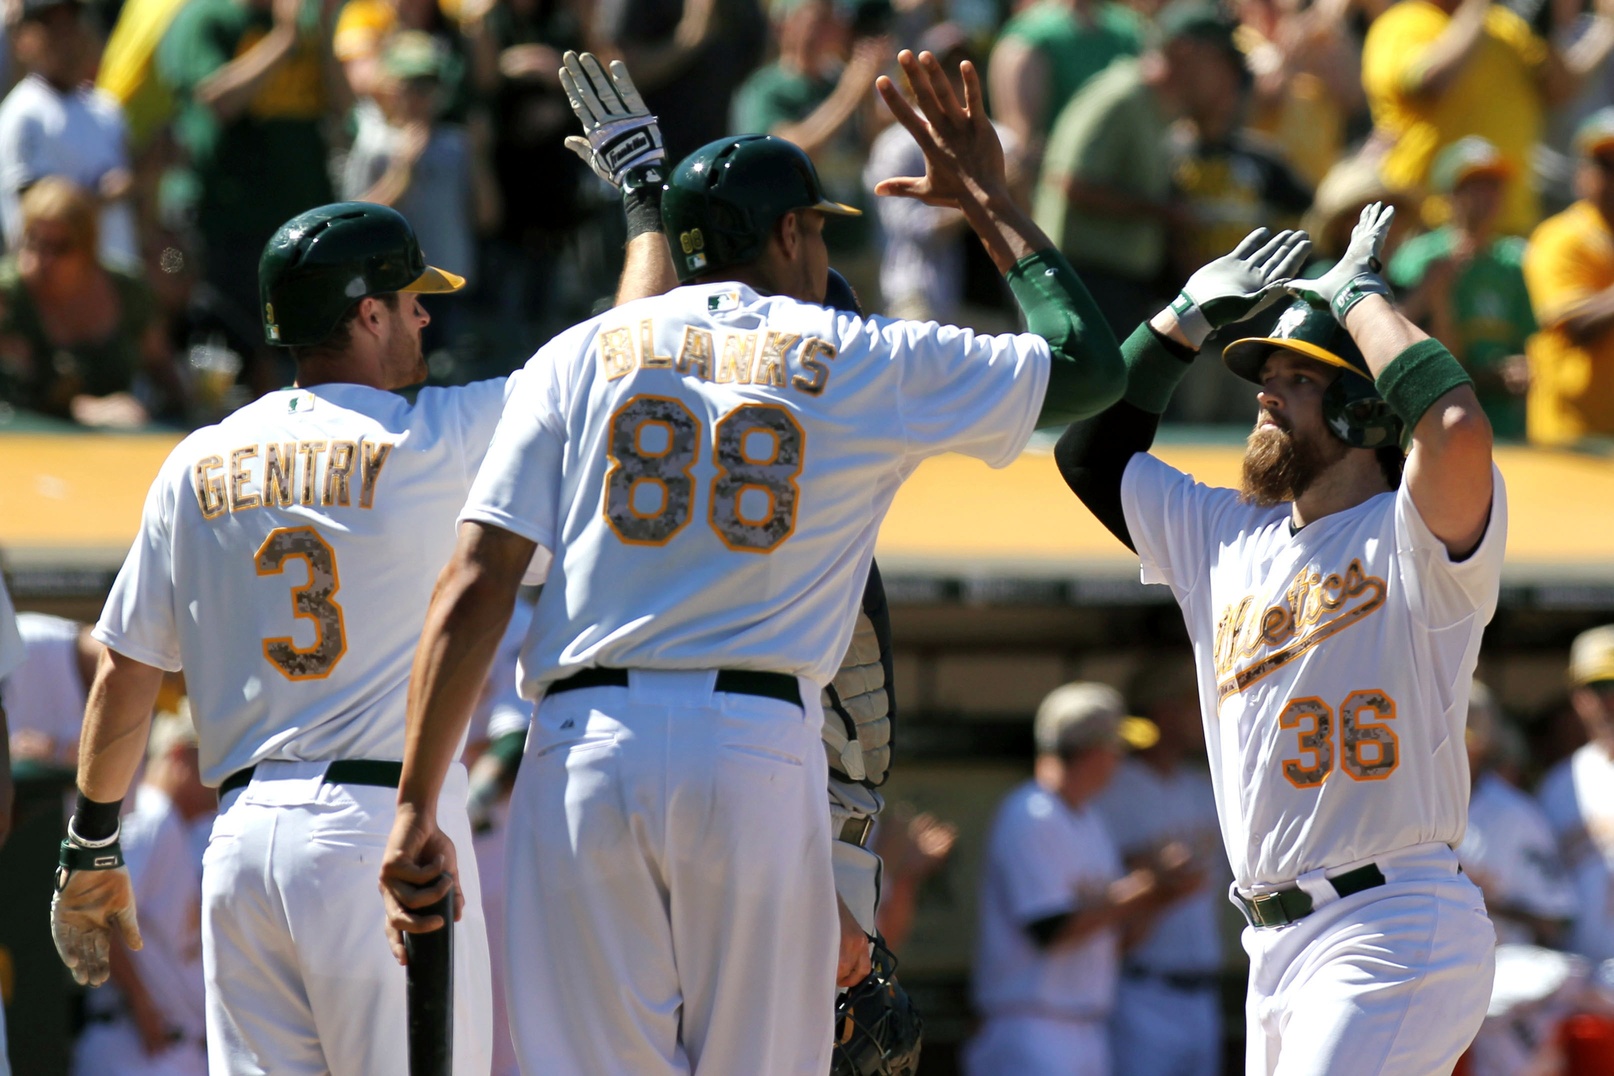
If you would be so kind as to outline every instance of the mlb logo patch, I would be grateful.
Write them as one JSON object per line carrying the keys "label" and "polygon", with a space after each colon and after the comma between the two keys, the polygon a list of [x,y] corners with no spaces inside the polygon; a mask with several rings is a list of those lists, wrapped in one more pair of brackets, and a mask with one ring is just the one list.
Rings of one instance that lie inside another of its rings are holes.
{"label": "mlb logo patch", "polygon": [[704,268],[707,264],[707,260],[704,254],[700,253],[696,253],[686,257],[686,265],[688,269],[692,271]]}
{"label": "mlb logo patch", "polygon": [[287,414],[299,414],[311,411],[314,407],[316,399],[310,392],[299,392],[292,395],[287,402]]}
{"label": "mlb logo patch", "polygon": [[709,313],[719,313],[737,309],[740,303],[739,292],[729,291],[710,295],[707,300]]}

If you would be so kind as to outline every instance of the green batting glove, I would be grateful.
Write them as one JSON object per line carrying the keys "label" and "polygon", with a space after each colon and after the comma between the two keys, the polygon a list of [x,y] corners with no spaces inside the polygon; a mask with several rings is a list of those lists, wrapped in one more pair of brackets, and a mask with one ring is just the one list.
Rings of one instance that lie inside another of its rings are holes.
{"label": "green batting glove", "polygon": [[1304,263],[1312,244],[1304,231],[1282,231],[1273,236],[1265,227],[1250,233],[1232,252],[1208,263],[1191,276],[1171,308],[1184,335],[1194,348],[1200,348],[1213,330],[1249,318],[1277,298],[1287,282]]}
{"label": "green batting glove", "polygon": [[1391,290],[1380,274],[1382,267],[1380,255],[1395,214],[1394,207],[1376,201],[1364,208],[1354,229],[1345,254],[1333,268],[1316,280],[1296,280],[1289,286],[1292,293],[1316,305],[1329,307],[1342,327],[1348,311],[1360,300],[1370,295],[1390,296]]}

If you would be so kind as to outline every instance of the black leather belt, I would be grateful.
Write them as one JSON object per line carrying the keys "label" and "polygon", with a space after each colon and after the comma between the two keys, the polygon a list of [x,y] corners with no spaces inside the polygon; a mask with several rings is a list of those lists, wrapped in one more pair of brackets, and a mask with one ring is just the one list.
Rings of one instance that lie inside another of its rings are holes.
{"label": "black leather belt", "polygon": [[838,840],[861,847],[865,847],[874,826],[874,818],[870,816],[848,818],[843,824],[838,835]]}
{"label": "black leather belt", "polygon": [[[335,760],[328,765],[322,779],[323,784],[351,784],[397,788],[401,779],[402,763],[398,761],[359,759]],[[221,799],[230,792],[247,785],[253,777],[256,767],[251,766],[227,776],[219,787],[219,795]]]}
{"label": "black leather belt", "polygon": [[1186,992],[1197,992],[1219,989],[1222,977],[1220,971],[1190,972],[1169,972],[1152,970],[1137,965],[1129,964],[1124,966],[1122,974],[1127,978],[1159,982],[1175,990]]}
{"label": "black leather belt", "polygon": [[[799,681],[795,676],[779,673],[753,670],[721,669],[717,674],[714,690],[719,692],[745,694],[776,699],[802,707]],[[629,670],[619,668],[589,667],[548,685],[545,693],[554,694],[594,687],[629,687]]]}
{"label": "black leather belt", "polygon": [[[1314,909],[1312,897],[1296,885],[1260,894],[1249,899],[1235,891],[1234,895],[1248,922],[1254,927],[1267,927],[1287,925],[1311,914]],[[1342,898],[1386,884],[1386,879],[1378,866],[1371,863],[1326,880]]]}

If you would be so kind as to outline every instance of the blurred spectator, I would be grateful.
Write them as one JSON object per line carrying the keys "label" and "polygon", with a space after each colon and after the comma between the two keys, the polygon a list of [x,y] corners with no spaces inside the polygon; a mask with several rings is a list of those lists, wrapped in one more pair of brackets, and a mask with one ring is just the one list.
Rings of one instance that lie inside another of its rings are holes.
{"label": "blurred spectator", "polygon": [[1312,193],[1277,154],[1244,134],[1241,128],[1250,84],[1250,74],[1230,32],[1225,38],[1207,34],[1205,40],[1220,46],[1209,53],[1216,60],[1206,64],[1193,92],[1183,100],[1186,123],[1177,125],[1172,178],[1188,219],[1186,231],[1172,242],[1174,278],[1185,279],[1192,271],[1232,249],[1256,227],[1266,226],[1274,230],[1294,226],[1312,202]]}
{"label": "blurred spectator", "polygon": [[1095,804],[1128,869],[1147,869],[1175,845],[1215,871],[1222,885],[1204,885],[1158,914],[1125,953],[1110,1029],[1115,1073],[1172,1076],[1215,1076],[1220,1072],[1222,951],[1217,919],[1225,904],[1225,883],[1232,881],[1222,849],[1211,777],[1201,761],[1204,741],[1197,677],[1191,657],[1148,655],[1131,682],[1128,697],[1137,712],[1157,726],[1159,741],[1128,756]]}
{"label": "blurred spectator", "polygon": [[963,1069],[970,1076],[1106,1076],[1112,1071],[1106,1027],[1115,999],[1120,952],[1126,937],[1139,935],[1160,909],[1198,888],[1204,877],[1180,848],[1128,874],[1093,802],[1113,778],[1128,738],[1139,748],[1152,742],[1152,725],[1125,717],[1121,694],[1101,684],[1079,683],[1056,688],[1039,706],[1034,727],[1037,751],[1035,777],[1012,792],[996,813],[983,866],[973,992],[982,1027],[965,1048]]}
{"label": "blurred spectator", "polygon": [[122,819],[121,843],[138,910],[143,949],[133,954],[117,941],[112,942],[110,982],[90,992],[86,1000],[86,1028],[75,1048],[72,1071],[77,1076],[202,1076],[207,1072],[200,921],[201,864],[192,836],[193,828],[216,810],[217,794],[201,783],[195,731],[187,712],[158,714],[151,727],[146,775],[137,790],[134,809]]}
{"label": "blurred spectator", "polygon": [[1529,369],[1524,347],[1536,328],[1523,271],[1525,240],[1515,236],[1497,236],[1494,226],[1502,205],[1503,184],[1513,175],[1513,167],[1492,144],[1474,135],[1450,144],[1438,154],[1430,172],[1430,190],[1450,202],[1449,223],[1407,241],[1389,262],[1388,279],[1399,290],[1404,313],[1450,349],[1474,379],[1476,391],[1497,438],[1523,440],[1525,433],[1525,395],[1529,385]]}
{"label": "blurred spectator", "polygon": [[1214,7],[1199,0],[1176,0],[1160,13],[1160,45],[1139,58],[1115,61],[1065,105],[1048,140],[1034,202],[1034,217],[1068,257],[1120,339],[1163,304],[1159,281],[1166,272],[1169,225],[1182,220],[1181,207],[1173,201],[1167,136],[1171,119],[1202,91],[1224,80],[1232,30]]}
{"label": "blurred spectator", "polygon": [[23,613],[16,620],[27,655],[14,672],[0,680],[0,702],[7,713],[12,758],[32,760],[61,766],[76,766],[78,742],[87,695],[103,646],[90,637],[90,625],[59,617],[36,613]]}
{"label": "blurred spectator", "polygon": [[957,840],[957,827],[928,812],[916,813],[906,804],[886,808],[878,820],[875,850],[883,864],[880,876],[876,925],[888,948],[894,952],[902,951],[911,933],[920,889],[946,865]]}
{"label": "blurred spectator", "polygon": [[1022,8],[1005,24],[994,47],[987,70],[994,117],[1017,136],[1030,168],[1038,167],[1045,143],[1062,109],[1081,88],[1118,58],[1137,56],[1144,48],[1144,23],[1134,10],[1110,0],[1038,0]]}
{"label": "blurred spectator", "polygon": [[1441,148],[1467,135],[1480,135],[1495,144],[1514,169],[1496,227],[1505,234],[1526,234],[1541,219],[1529,168],[1531,150],[1543,135],[1546,109],[1573,98],[1582,80],[1605,60],[1614,44],[1614,23],[1609,20],[1610,0],[1595,0],[1596,20],[1565,53],[1532,31],[1528,23],[1505,5],[1487,0],[1400,0],[1371,24],[1364,44],[1363,76],[1378,137],[1388,143],[1382,166],[1386,180],[1395,188],[1416,189],[1426,184],[1431,163]]}
{"label": "blurred spectator", "polygon": [[[925,174],[924,155],[913,138],[901,124],[891,124],[875,139],[864,174],[864,183],[880,223],[884,241],[879,285],[885,314],[897,318],[969,326],[981,331],[1012,331],[1013,322],[984,310],[965,308],[966,244],[979,244],[958,209],[930,206],[913,199],[872,197],[873,188],[884,179]],[[962,100],[963,86],[958,64],[972,57],[965,37],[959,28],[946,22],[925,33],[917,48],[934,52]],[[994,121],[1012,175],[1018,171],[1020,139],[1013,131]]]}
{"label": "blurred spectator", "polygon": [[[850,28],[830,0],[776,0],[772,6],[779,47],[778,60],[755,71],[735,92],[730,128],[737,133],[769,133],[796,143],[812,157],[828,197],[859,208],[867,203],[862,176],[872,139],[873,81],[893,54],[888,38],[864,37],[851,40],[849,61],[841,63]],[[874,309],[879,275],[868,216],[825,219],[824,237],[835,266]]]}
{"label": "blurred spectator", "polygon": [[1313,239],[1312,260],[1304,272],[1305,277],[1316,278],[1333,266],[1343,254],[1363,209],[1376,200],[1396,206],[1397,211],[1381,257],[1390,261],[1408,235],[1417,230],[1418,201],[1388,186],[1382,179],[1376,158],[1359,153],[1336,162],[1318,186],[1311,207],[1302,217],[1301,226]]}
{"label": "blurred spectator", "polygon": [[21,0],[20,18],[13,30],[17,57],[28,74],[0,103],[0,216],[7,244],[13,251],[21,244],[22,222],[19,198],[30,185],[47,176],[62,176],[95,195],[99,203],[99,253],[102,260],[133,270],[141,262],[133,212],[129,197],[132,181],[126,146],[126,131],[122,112],[115,100],[86,82],[94,66],[94,47],[79,0]]}
{"label": "blurred spectator", "polygon": [[[426,255],[476,286],[477,234],[493,230],[499,215],[499,192],[486,159],[475,148],[465,126],[441,122],[443,53],[431,36],[413,29],[395,34],[387,47],[374,100],[359,103],[357,133],[346,163],[343,194],[346,198],[394,207],[409,220]],[[421,338],[426,353],[457,343],[466,330],[466,292],[434,296],[424,305],[433,318]]]}
{"label": "blurred spectator", "polygon": [[348,0],[341,7],[332,38],[332,49],[356,98],[376,96],[387,78],[386,55],[393,36],[413,31],[431,37],[439,51],[438,73],[440,114],[455,122],[464,123],[470,118],[474,101],[497,90],[497,53],[487,32],[486,16],[493,4],[487,0]]}
{"label": "blurred spectator", "polygon": [[760,63],[769,34],[760,0],[595,0],[592,32],[600,44],[619,49],[650,110],[658,116],[670,164],[716,138],[745,129],[729,130],[731,102],[739,85]]}
{"label": "blurred spectator", "polygon": [[23,234],[17,254],[0,261],[0,398],[18,407],[94,426],[131,427],[146,423],[150,408],[133,394],[138,379],[148,400],[178,396],[177,376],[159,324],[153,318],[153,296],[142,278],[98,261],[96,254],[97,207],[93,198],[64,178],[48,177],[33,185],[22,198]]}
{"label": "blurred spectator", "polygon": [[1471,688],[1465,739],[1473,782],[1467,830],[1457,851],[1463,870],[1481,889],[1500,944],[1559,945],[1577,909],[1576,894],[1562,865],[1551,826],[1535,801],[1497,775],[1492,761],[1505,720],[1489,687],[1476,680]]}
{"label": "blurred spectator", "polygon": [[158,77],[155,60],[159,43],[186,0],[126,0],[119,9],[117,19],[106,42],[95,78],[97,87],[108,94],[121,106],[127,123],[129,145],[136,155],[166,133],[166,127],[174,116],[175,104],[170,88]]}
{"label": "blurred spectator", "polygon": [[300,212],[333,200],[323,120],[347,113],[351,97],[329,45],[332,0],[189,0],[163,38],[157,57],[158,71],[181,102],[174,135],[188,156],[202,276],[219,319],[228,326],[239,346],[256,349],[251,378],[261,392],[281,384],[276,361],[263,343],[258,299],[257,266],[264,244],[281,223]]}
{"label": "blurred spectator", "polygon": [[1530,385],[1527,400],[1527,424],[1530,441],[1543,445],[1567,445],[1589,436],[1614,436],[1614,319],[1614,107],[1594,113],[1582,127],[1576,139],[1580,160],[1576,183],[1581,200],[1541,224],[1531,236],[1524,258],[1524,274],[1540,331],[1529,341]]}
{"label": "blurred spectator", "polygon": [[1597,962],[1614,957],[1614,624],[1589,630],[1576,637],[1571,647],[1569,665],[1572,704],[1586,731],[1588,742],[1544,776],[1538,795],[1556,837],[1563,860],[1574,884],[1579,908],[1568,941],[1568,948]]}
{"label": "blurred spectator", "polygon": [[1270,140],[1307,186],[1316,186],[1340,157],[1352,118],[1364,108],[1359,56],[1340,20],[1331,17],[1322,4],[1299,7],[1287,0],[1242,0],[1232,5],[1240,23],[1236,39],[1255,81],[1246,125]]}

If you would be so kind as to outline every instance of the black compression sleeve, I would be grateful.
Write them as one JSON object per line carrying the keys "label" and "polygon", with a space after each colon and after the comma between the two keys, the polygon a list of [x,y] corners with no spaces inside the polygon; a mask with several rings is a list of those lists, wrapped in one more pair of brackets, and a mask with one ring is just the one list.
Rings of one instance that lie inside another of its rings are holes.
{"label": "black compression sleeve", "polygon": [[1149,451],[1159,422],[1159,416],[1122,401],[1091,419],[1071,424],[1055,446],[1055,459],[1065,481],[1097,519],[1129,549],[1136,550],[1125,521],[1121,495],[1122,480],[1127,465],[1135,454]]}

